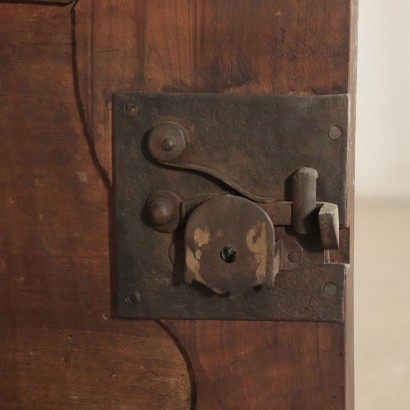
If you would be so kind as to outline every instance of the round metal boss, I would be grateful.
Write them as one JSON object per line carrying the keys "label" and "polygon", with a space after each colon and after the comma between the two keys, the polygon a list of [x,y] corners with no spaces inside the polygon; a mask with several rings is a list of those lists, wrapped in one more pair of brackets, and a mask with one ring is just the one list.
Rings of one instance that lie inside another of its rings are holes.
{"label": "round metal boss", "polygon": [[180,205],[182,200],[177,193],[167,190],[158,190],[151,194],[146,203],[145,209],[151,226],[156,230],[160,232],[172,232],[177,228],[180,222],[180,211],[179,213]]}
{"label": "round metal boss", "polygon": [[148,206],[148,211],[151,221],[157,226],[163,226],[168,224],[173,221],[177,212],[177,207],[174,202],[167,198],[159,198],[155,200],[151,200]]}
{"label": "round metal boss", "polygon": [[148,148],[151,155],[160,162],[171,162],[180,157],[187,147],[187,138],[185,130],[178,124],[171,122],[164,122],[151,129],[148,138]]}
{"label": "round metal boss", "polygon": [[240,294],[251,288],[266,283],[273,283],[274,276],[275,235],[272,223],[265,211],[256,204],[244,198],[226,195],[208,200],[196,208],[190,215],[186,224],[185,233],[185,260],[186,264],[185,279],[186,283],[199,282],[218,294]]}

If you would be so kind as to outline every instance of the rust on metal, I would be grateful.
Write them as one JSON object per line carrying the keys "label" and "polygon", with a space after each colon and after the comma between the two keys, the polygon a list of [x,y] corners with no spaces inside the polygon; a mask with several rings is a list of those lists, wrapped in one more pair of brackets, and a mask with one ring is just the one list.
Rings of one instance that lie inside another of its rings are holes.
{"label": "rust on metal", "polygon": [[[339,229],[337,219],[339,211],[341,226],[345,221],[345,188],[346,132],[335,140],[328,137],[329,130],[333,123],[346,129],[347,96],[251,96],[204,94],[141,94],[134,92],[122,92],[115,95],[113,105],[117,259],[118,275],[118,308],[120,316],[130,318],[274,320],[344,321],[344,288],[346,265],[339,263],[326,263],[326,249],[334,249]],[[299,230],[295,221],[314,215],[309,224]],[[128,115],[127,106],[138,106],[138,115]],[[339,254],[345,254],[347,244],[341,240]],[[292,176],[299,170],[296,182]],[[316,169],[320,179],[314,178]]]}
{"label": "rust on metal", "polygon": [[188,283],[199,282],[218,294],[228,294],[235,295],[265,283],[272,285],[277,271],[274,264],[275,248],[275,237],[272,222],[264,210],[251,201],[237,196],[223,195],[207,201],[202,204],[193,211],[187,222],[185,230],[186,262],[185,281]]}
{"label": "rust on metal", "polygon": [[[194,170],[218,179],[246,197],[257,202],[285,201],[292,199],[292,176],[297,169],[308,166],[317,170],[319,174],[327,176],[318,180],[317,189],[318,200],[334,203],[339,206],[340,222],[344,225],[345,217],[346,191],[344,183],[346,179],[347,133],[343,133],[336,141],[329,138],[329,130],[335,123],[342,129],[347,129],[348,95],[262,95],[155,93],[142,94],[137,92],[124,91],[115,94],[114,100],[138,105],[140,112],[131,122],[147,145],[150,157],[162,164],[185,170]],[[175,138],[175,148],[166,152],[161,146],[166,138]]]}

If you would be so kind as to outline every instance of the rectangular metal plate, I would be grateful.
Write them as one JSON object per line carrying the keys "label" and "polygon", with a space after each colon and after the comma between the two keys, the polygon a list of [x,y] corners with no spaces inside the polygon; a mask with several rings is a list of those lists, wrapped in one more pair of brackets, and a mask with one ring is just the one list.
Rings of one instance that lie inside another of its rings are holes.
{"label": "rectangular metal plate", "polygon": [[[211,155],[214,146],[217,164],[224,162],[223,172],[232,172],[239,182],[242,173],[234,171],[243,168],[251,172],[247,188],[260,178],[267,187],[271,177],[272,188],[268,196],[277,201],[291,200],[290,180],[293,172],[301,166],[309,166],[319,170],[318,200],[336,203],[339,207],[341,225],[344,224],[346,197],[345,189],[348,117],[348,100],[346,95],[324,96],[284,95],[150,94],[126,91],[115,94],[113,102],[114,130],[114,165],[118,286],[118,309],[120,316],[130,318],[279,320],[344,321],[344,286],[346,266],[342,264],[325,264],[319,234],[301,237],[285,227],[276,227],[276,238],[298,240],[303,248],[303,262],[297,270],[278,273],[274,288],[260,287],[234,297],[214,295],[184,283],[183,228],[172,234],[156,232],[143,218],[144,204],[152,192],[162,189],[171,189],[187,200],[235,192],[232,188],[210,176],[198,172],[167,167],[154,162],[145,146],[148,130],[165,120],[182,123],[204,147],[201,153],[192,153],[193,161],[201,155]],[[329,138],[329,130],[334,126],[341,130],[341,135],[336,139]],[[336,285],[336,294],[328,295],[324,290],[327,283]],[[138,108],[136,115],[126,114],[130,103]],[[238,143],[246,140],[246,147],[238,147]]]}

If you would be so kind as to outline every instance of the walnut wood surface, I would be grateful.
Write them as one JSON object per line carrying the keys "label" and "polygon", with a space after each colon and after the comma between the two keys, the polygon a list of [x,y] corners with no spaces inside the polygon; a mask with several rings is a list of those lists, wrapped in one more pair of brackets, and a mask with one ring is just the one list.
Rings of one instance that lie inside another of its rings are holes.
{"label": "walnut wood surface", "polygon": [[69,8],[24,4],[3,4],[0,8],[0,91],[2,102],[0,118],[0,409],[132,409],[189,408],[191,392],[189,376],[184,359],[175,343],[154,321],[116,321],[113,306],[114,278],[110,273],[108,195],[90,155],[77,107],[72,69],[71,17]]}
{"label": "walnut wood surface", "polygon": [[110,331],[87,331],[67,329],[38,329],[22,328],[0,329],[0,363],[1,369],[0,388],[2,409],[18,408],[31,409],[96,409],[101,410],[124,409],[176,408],[188,408],[189,402],[178,368],[181,364],[169,358],[169,342],[163,337],[156,338],[151,331],[149,343],[147,343],[147,334],[121,334],[121,329],[111,325]]}
{"label": "walnut wood surface", "polygon": [[40,4],[45,3],[43,4],[54,5],[65,5],[71,3],[73,3],[77,0],[0,0],[0,3],[15,3],[22,4],[27,3]]}
{"label": "walnut wood surface", "polygon": [[197,390],[196,400],[199,409],[211,409],[294,410],[344,409],[344,377],[345,353],[343,340],[344,334],[343,325],[336,324],[274,322],[191,321],[167,321],[167,325],[178,337],[192,362]]}
{"label": "walnut wood surface", "polygon": [[[0,396],[8,398],[5,405],[27,408],[62,408],[58,392],[73,406],[79,403],[72,397],[80,397],[84,408],[151,408],[182,409],[196,406],[200,409],[352,409],[351,310],[347,312],[347,324],[258,322],[168,321],[160,326],[153,321],[120,321],[114,315],[115,259],[110,245],[112,194],[109,188],[111,175],[111,92],[126,88],[148,91],[190,91],[272,93],[334,93],[354,91],[354,39],[355,10],[348,0],[79,0],[75,8],[20,4],[0,4],[0,76],[3,107],[0,117],[0,187],[2,232],[0,250],[0,337],[7,347],[0,350],[0,371],[15,375],[0,382]],[[63,363],[70,346],[70,334],[77,341],[73,362]],[[34,392],[50,386],[50,373],[60,370],[52,391],[41,394]],[[115,389],[116,384],[115,373],[124,384]],[[37,381],[34,367],[39,369]]]}

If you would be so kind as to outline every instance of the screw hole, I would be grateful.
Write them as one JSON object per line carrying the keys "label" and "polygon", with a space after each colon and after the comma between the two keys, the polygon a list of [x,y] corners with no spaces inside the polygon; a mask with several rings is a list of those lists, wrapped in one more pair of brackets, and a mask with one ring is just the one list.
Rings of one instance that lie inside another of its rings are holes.
{"label": "screw hole", "polygon": [[221,258],[227,263],[232,263],[236,261],[237,257],[237,253],[235,249],[228,245],[221,250]]}

